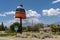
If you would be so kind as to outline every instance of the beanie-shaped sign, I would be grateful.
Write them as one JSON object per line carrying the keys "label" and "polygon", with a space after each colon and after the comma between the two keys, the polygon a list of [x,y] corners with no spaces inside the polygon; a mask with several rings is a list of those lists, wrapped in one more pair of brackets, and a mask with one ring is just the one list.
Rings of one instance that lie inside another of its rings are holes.
{"label": "beanie-shaped sign", "polygon": [[26,18],[25,9],[24,10],[23,5],[19,5],[16,10],[15,14],[15,18],[20,18],[25,19]]}

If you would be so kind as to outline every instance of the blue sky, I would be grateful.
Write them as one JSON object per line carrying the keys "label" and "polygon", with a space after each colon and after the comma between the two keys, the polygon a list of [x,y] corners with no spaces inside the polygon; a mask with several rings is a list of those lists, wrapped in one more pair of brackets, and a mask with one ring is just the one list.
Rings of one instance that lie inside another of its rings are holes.
{"label": "blue sky", "polygon": [[1,0],[0,3],[0,23],[3,22],[4,22],[5,25],[9,25],[15,22],[19,22],[19,19],[14,18],[14,16],[16,8],[19,4],[23,4],[26,11],[26,16],[27,18],[23,20],[23,24],[27,24],[28,26],[28,23],[31,24],[33,19],[33,23],[40,23],[41,22],[45,24],[49,24],[53,23],[58,22],[60,21],[60,0]]}

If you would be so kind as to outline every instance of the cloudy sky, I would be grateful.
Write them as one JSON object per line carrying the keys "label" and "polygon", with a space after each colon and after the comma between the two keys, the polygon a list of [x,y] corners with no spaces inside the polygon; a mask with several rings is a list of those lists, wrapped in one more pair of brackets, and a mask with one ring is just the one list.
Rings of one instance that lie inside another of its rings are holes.
{"label": "cloudy sky", "polygon": [[15,12],[16,8],[19,4],[23,4],[26,12],[26,16],[27,18],[23,20],[23,26],[24,24],[27,25],[32,24],[32,20],[34,24],[40,23],[49,24],[53,23],[58,22],[60,21],[60,0],[0,0],[0,25],[2,21],[3,22],[4,22],[5,25],[8,26],[15,22],[19,22],[19,19],[15,18]]}

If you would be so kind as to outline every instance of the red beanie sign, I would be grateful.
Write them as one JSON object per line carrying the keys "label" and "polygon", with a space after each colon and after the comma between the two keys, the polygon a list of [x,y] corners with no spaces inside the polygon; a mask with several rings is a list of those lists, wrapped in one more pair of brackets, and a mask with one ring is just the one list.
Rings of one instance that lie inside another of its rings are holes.
{"label": "red beanie sign", "polygon": [[23,5],[19,5],[16,10],[15,14],[15,18],[20,18],[25,19],[26,18],[25,9],[24,10]]}

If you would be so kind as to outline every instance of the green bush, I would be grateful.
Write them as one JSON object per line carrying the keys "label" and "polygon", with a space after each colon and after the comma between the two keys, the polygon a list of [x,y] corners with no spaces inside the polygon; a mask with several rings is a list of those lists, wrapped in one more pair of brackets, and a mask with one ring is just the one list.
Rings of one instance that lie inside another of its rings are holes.
{"label": "green bush", "polygon": [[16,35],[16,33],[7,33],[3,34],[0,34],[0,37],[12,36]]}
{"label": "green bush", "polygon": [[8,36],[12,36],[16,35],[16,32],[12,32],[11,30],[6,30],[5,33],[2,34],[1,32],[0,36],[3,37]]}

